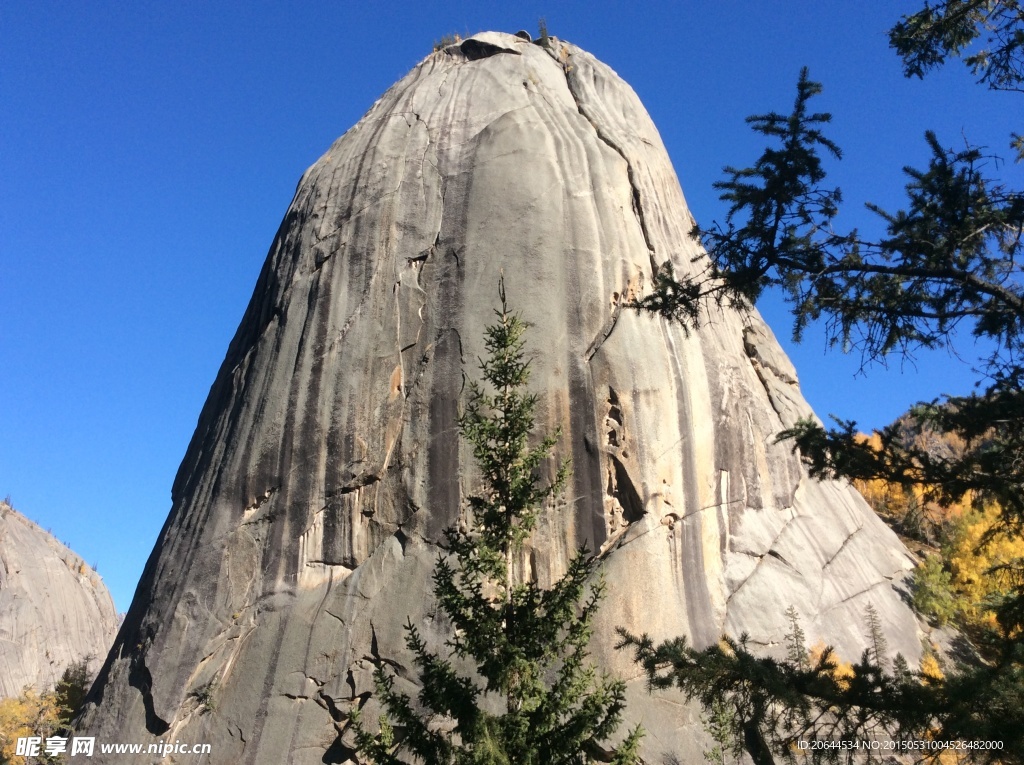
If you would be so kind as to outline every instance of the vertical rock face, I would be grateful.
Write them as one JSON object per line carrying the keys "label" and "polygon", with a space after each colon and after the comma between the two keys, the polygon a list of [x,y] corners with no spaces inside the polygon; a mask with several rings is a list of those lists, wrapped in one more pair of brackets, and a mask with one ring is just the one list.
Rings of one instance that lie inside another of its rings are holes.
{"label": "vertical rock face", "polygon": [[613,71],[577,47],[552,39],[546,48],[512,35],[484,33],[432,54],[390,90],[302,177],[173,486],[173,507],[81,726],[102,740],[175,740],[211,743],[217,763],[343,762],[351,755],[344,732],[349,709],[369,699],[374,662],[390,663],[402,684],[413,677],[401,630],[408,617],[438,646],[448,633],[432,601],[430,578],[442,529],[458,521],[462,498],[477,486],[471,456],[458,437],[455,418],[466,375],[475,375],[485,324],[492,320],[501,272],[512,303],[532,325],[533,385],[541,396],[539,430],[563,429],[557,456],[572,458],[573,474],[565,501],[546,515],[525,560],[543,584],[561,575],[573,550],[584,543],[604,552],[608,593],[592,648],[597,661],[631,679],[630,716],[649,728],[645,758],[654,763],[673,751],[685,762],[701,762],[700,725],[672,699],[647,696],[635,667],[613,649],[615,625],[664,637],[685,633],[702,645],[729,631],[775,651],[786,630],[785,609],[795,604],[811,641],[822,639],[854,659],[865,645],[863,610],[871,602],[881,615],[892,649],[918,655],[917,623],[896,590],[910,562],[904,549],[848,485],[809,481],[796,458],[772,437],[810,411],[800,394],[794,370],[757,314],[715,313],[693,334],[622,307],[650,286],[653,266],[669,259],[684,273],[698,253],[688,234],[693,222],[660,137],[636,95]]}
{"label": "vertical rock face", "polygon": [[98,574],[77,555],[4,502],[0,502],[0,698],[18,695],[26,685],[33,685],[38,693],[52,688],[70,664],[89,658],[94,671],[106,655],[114,640],[118,622],[112,598]]}

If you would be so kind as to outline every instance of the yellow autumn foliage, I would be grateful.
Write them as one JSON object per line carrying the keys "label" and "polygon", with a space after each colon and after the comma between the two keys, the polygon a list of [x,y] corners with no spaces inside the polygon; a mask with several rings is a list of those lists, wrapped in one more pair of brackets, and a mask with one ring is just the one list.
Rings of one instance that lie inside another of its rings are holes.
{"label": "yellow autumn foliage", "polygon": [[[848,662],[844,662],[833,652],[831,659],[835,666],[830,674],[840,688],[844,690],[848,690],[850,681],[855,675],[854,669],[852,663]],[[808,655],[811,666],[817,666],[821,659],[826,649],[825,643],[818,642],[809,648]]]}
{"label": "yellow autumn foliage", "polygon": [[920,673],[929,680],[934,681],[940,681],[944,679],[945,675],[934,653],[928,652],[922,656],[920,663]]}
{"label": "yellow autumn foliage", "polygon": [[951,584],[958,601],[958,607],[964,624],[990,630],[998,630],[995,614],[991,607],[992,600],[1011,591],[1012,583],[1004,572],[996,567],[1024,557],[1024,539],[992,531],[997,528],[1000,512],[997,507],[988,507],[981,511],[973,511],[965,514],[944,547],[943,554],[951,575]]}
{"label": "yellow autumn foliage", "polygon": [[23,737],[38,736],[44,739],[55,734],[61,726],[60,707],[56,694],[51,692],[40,694],[29,686],[18,696],[0,700],[0,762],[15,765],[23,765],[26,761],[26,757],[16,755],[17,739]]}
{"label": "yellow autumn foliage", "polygon": [[[966,497],[960,502],[947,507],[928,500],[926,490],[920,486],[905,487],[879,479],[853,481],[854,486],[877,514],[898,523],[912,536],[928,538],[933,530],[943,528],[963,515],[970,508],[970,498]],[[861,435],[861,441],[876,449],[881,449],[881,441],[877,433],[871,436]]]}
{"label": "yellow autumn foliage", "polygon": [[[1012,586],[1006,574],[992,569],[1024,556],[1024,539],[994,532],[1001,514],[998,506],[992,504],[979,511],[972,508],[971,497],[966,496],[953,505],[941,506],[927,500],[925,488],[919,487],[907,488],[878,479],[867,481],[855,481],[854,485],[878,514],[898,523],[905,528],[915,527],[923,531],[941,530],[941,568],[948,579],[948,593],[933,593],[932,602],[938,602],[943,597],[952,599],[954,612],[960,624],[966,628],[987,631],[998,631],[999,627],[991,604],[1001,596],[1010,593]],[[964,445],[951,434],[929,434],[929,438],[940,440],[955,453]],[[877,448],[881,446],[879,436],[862,436],[865,443]]]}

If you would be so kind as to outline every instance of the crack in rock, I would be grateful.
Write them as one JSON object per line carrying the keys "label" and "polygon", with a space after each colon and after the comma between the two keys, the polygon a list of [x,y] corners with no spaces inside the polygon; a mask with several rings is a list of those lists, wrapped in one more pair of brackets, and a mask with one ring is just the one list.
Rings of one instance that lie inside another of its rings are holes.
{"label": "crack in rock", "polygon": [[623,532],[644,517],[647,513],[646,501],[627,469],[626,462],[629,458],[627,447],[629,438],[624,422],[623,408],[616,389],[608,387],[607,410],[604,421],[605,435],[602,452],[607,462],[605,469],[604,507],[608,536],[601,549],[607,549],[621,538]]}
{"label": "crack in rock", "polygon": [[877,582],[842,599],[829,606],[823,610],[819,610],[819,616],[837,608],[854,599],[881,586],[887,585],[892,586],[891,580],[884,578],[881,581]]}
{"label": "crack in rock", "polygon": [[640,190],[633,165],[623,149],[604,132],[597,123],[586,111],[574,87],[570,75],[571,67],[568,62],[568,58],[571,54],[566,53],[566,61],[560,61],[553,48],[547,48],[548,52],[556,62],[560,64],[565,78],[568,90],[580,115],[584,117],[593,128],[598,138],[619,155],[626,164],[628,182],[631,190],[632,208],[639,225],[647,250],[653,274],[658,271],[656,252],[648,226],[644,212]]}
{"label": "crack in rock", "polygon": [[621,303],[617,302],[613,308],[610,316],[587,349],[584,355],[585,361],[590,362],[593,357],[612,333],[616,326],[621,312]]}
{"label": "crack in rock", "polygon": [[787,559],[774,549],[769,549],[766,554],[775,558],[779,560],[789,567],[796,571],[797,571],[796,567],[791,563]]}
{"label": "crack in rock", "polygon": [[748,326],[743,329],[743,340],[744,350],[747,356],[774,374],[776,378],[785,383],[792,385],[797,385],[798,381],[788,371],[781,369],[775,364],[773,364],[761,354],[757,344],[752,338],[755,334],[754,328]]}
{"label": "crack in rock", "polygon": [[771,390],[770,383],[764,372],[764,368],[758,358],[748,352],[747,357],[756,376],[765,392],[769,404],[780,420],[783,419],[783,413],[780,409]]}
{"label": "crack in rock", "polygon": [[381,475],[367,471],[360,474],[337,489],[336,493],[328,494],[328,498],[337,495],[343,495],[355,492],[362,488],[369,486],[381,481]]}
{"label": "crack in rock", "polygon": [[[711,504],[688,512],[682,513],[671,512],[663,516],[661,523],[669,526],[670,530],[673,528],[674,524],[680,521],[685,520],[710,510],[715,510],[724,509],[732,505],[744,503],[743,499],[729,500],[731,501]],[[758,554],[745,551],[734,551],[758,557],[762,557],[763,554]]]}
{"label": "crack in rock", "polygon": [[748,582],[752,578],[756,575],[767,556],[778,560],[798,574],[799,570],[784,557],[775,550],[769,549],[766,553],[762,554],[752,553],[748,551],[744,551],[744,553],[758,559],[758,561],[750,572],[733,590],[726,599],[726,606],[730,603],[734,596],[739,593]]}
{"label": "crack in rock", "polygon": [[836,551],[826,562],[822,567],[822,572],[829,567],[829,566],[842,552],[855,535],[864,530],[864,527],[862,526],[857,528],[846,537],[840,546]]}

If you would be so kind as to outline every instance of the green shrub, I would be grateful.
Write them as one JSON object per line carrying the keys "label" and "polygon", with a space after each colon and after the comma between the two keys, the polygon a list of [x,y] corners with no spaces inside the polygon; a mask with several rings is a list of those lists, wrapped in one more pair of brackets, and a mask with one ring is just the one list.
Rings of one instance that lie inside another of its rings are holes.
{"label": "green shrub", "polygon": [[929,555],[921,565],[915,570],[911,584],[913,604],[918,612],[928,617],[941,626],[950,621],[957,614],[956,601],[952,586],[952,574],[944,568],[940,555]]}

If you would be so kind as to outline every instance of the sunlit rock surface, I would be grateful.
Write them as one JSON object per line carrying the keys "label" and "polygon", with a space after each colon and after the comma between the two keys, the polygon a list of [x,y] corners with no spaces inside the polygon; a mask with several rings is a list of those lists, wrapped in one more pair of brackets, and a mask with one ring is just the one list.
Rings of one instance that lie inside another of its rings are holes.
{"label": "sunlit rock surface", "polygon": [[52,536],[4,502],[0,502],[0,698],[19,695],[26,686],[33,686],[37,693],[50,690],[70,664],[91,658],[90,667],[96,671],[114,641],[118,620],[112,599],[100,576],[76,554]]}
{"label": "sunlit rock surface", "polygon": [[671,696],[650,697],[629,658],[613,649],[615,625],[664,637],[687,633],[698,646],[742,631],[767,651],[779,651],[790,604],[799,610],[809,642],[826,641],[856,660],[866,643],[863,611],[870,602],[879,611],[891,647],[914,659],[920,652],[916,621],[898,593],[911,561],[897,539],[846,484],[812,482],[776,433],[810,413],[791,365],[757,314],[712,313],[694,334],[622,307],[650,287],[654,265],[670,259],[684,273],[698,252],[688,234],[693,222],[659,134],[633,91],[611,69],[575,46],[553,39],[547,49],[510,34],[483,33],[432,54],[386,93],[302,178],[213,388],[173,487],[172,510],[82,727],[102,740],[208,742],[218,763],[341,763],[350,757],[347,712],[370,697],[373,662],[388,662],[404,684],[413,677],[401,629],[408,617],[438,646],[448,631],[433,603],[430,578],[442,530],[459,519],[461,499],[477,485],[469,449],[457,438],[456,415],[466,376],[476,376],[484,325],[492,320],[501,272],[512,303],[532,325],[533,385],[540,394],[539,430],[563,429],[557,456],[572,458],[573,474],[565,501],[544,518],[525,561],[544,584],[561,575],[574,549],[585,544],[604,552],[608,592],[592,647],[596,660],[631,680],[629,718],[646,726],[645,759],[655,763],[676,752],[683,763],[702,763],[703,736],[696,712]]}

